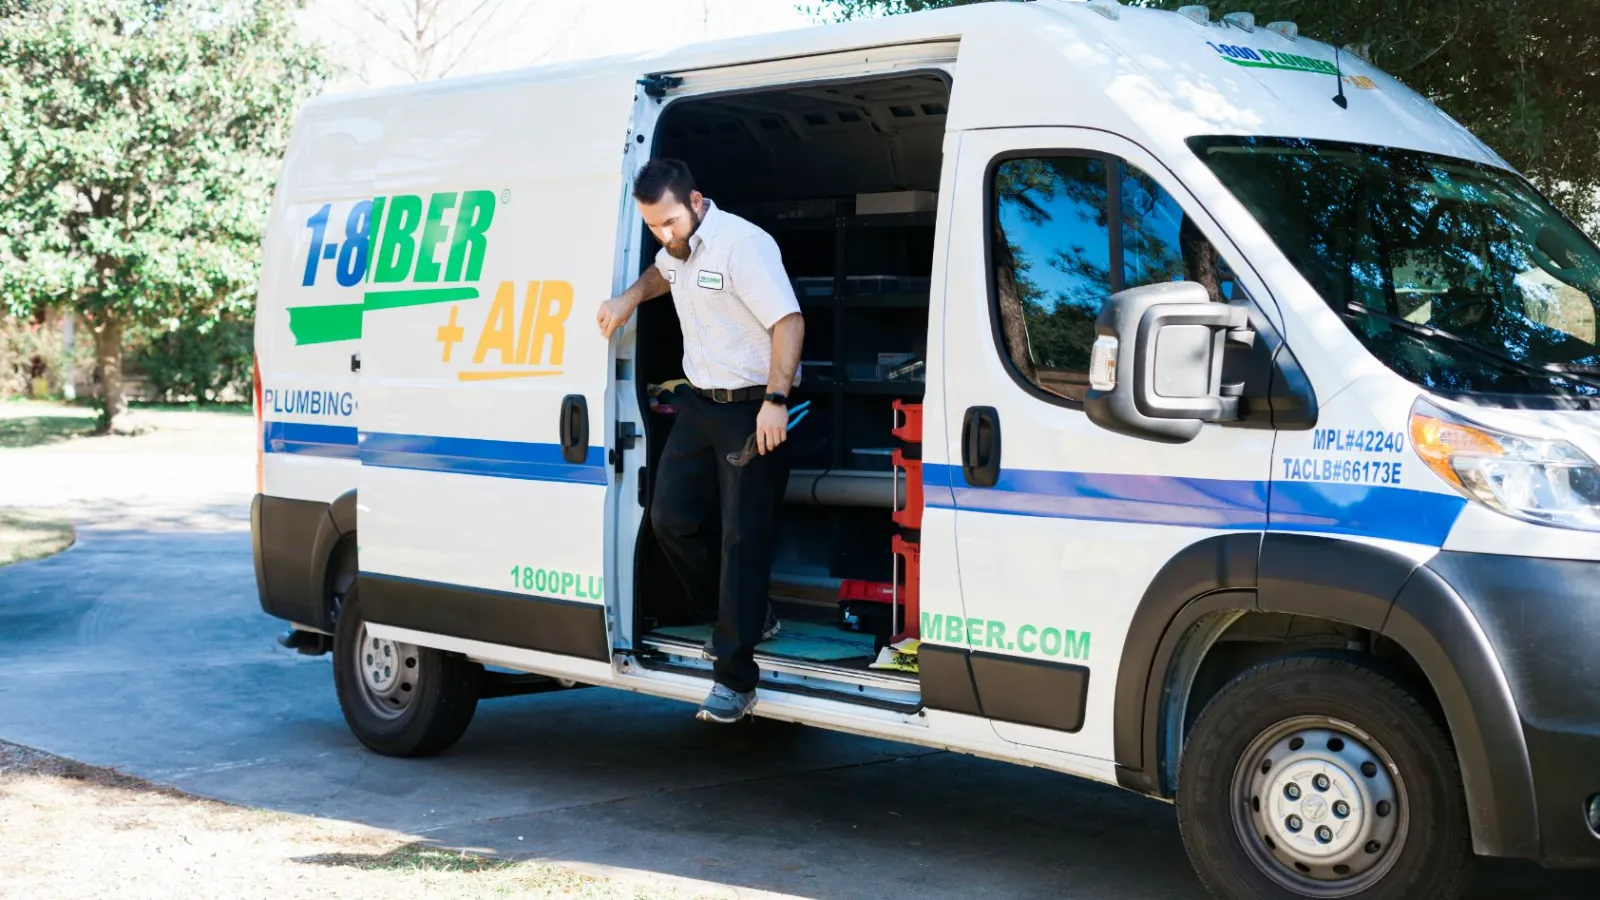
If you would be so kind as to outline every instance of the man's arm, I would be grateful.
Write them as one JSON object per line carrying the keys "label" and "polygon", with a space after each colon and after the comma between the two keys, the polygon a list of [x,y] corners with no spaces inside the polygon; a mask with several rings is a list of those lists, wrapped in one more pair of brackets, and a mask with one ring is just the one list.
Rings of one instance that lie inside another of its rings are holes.
{"label": "man's arm", "polygon": [[[772,356],[767,384],[767,391],[787,394],[792,389],[802,350],[804,334],[804,320],[800,313],[791,313],[777,322],[772,328]],[[774,403],[764,403],[757,418],[758,450],[764,454],[787,440],[788,408]]]}
{"label": "man's arm", "polygon": [[767,384],[768,391],[786,394],[791,390],[800,360],[804,335],[804,322],[801,313],[792,313],[775,324],[772,331],[772,356]]}
{"label": "man's arm", "polygon": [[667,293],[671,287],[657,266],[651,264],[625,292],[602,303],[597,314],[597,321],[603,338],[607,339],[626,322],[641,303]]}

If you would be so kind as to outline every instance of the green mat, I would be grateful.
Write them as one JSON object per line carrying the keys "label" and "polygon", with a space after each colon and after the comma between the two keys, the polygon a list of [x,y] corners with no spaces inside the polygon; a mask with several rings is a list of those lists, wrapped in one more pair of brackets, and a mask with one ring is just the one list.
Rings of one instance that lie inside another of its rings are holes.
{"label": "green mat", "polygon": [[[842,630],[836,627],[805,622],[786,622],[776,637],[759,645],[759,651],[769,655],[818,661],[825,661],[874,656],[874,638],[869,634],[861,634]],[[702,644],[711,636],[714,626],[704,625],[670,627],[657,629],[654,634],[687,640]]]}

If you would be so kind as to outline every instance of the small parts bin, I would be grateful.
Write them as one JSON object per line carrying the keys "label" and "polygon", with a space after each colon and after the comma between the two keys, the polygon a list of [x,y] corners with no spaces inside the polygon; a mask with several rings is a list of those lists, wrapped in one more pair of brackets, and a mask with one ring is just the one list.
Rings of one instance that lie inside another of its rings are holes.
{"label": "small parts bin", "polygon": [[894,422],[892,433],[896,438],[907,443],[920,444],[922,440],[922,404],[905,404],[899,399],[895,399],[892,404]]}
{"label": "small parts bin", "polygon": [[[906,502],[904,508],[896,506],[893,516],[894,521],[903,528],[920,531],[924,505],[924,495],[921,460],[906,460],[902,451],[896,448],[891,455],[892,463],[897,479],[903,471],[906,482],[905,493]],[[899,494],[898,487],[896,493],[897,498]]]}
{"label": "small parts bin", "polygon": [[896,615],[899,611],[895,602],[896,587],[893,583],[858,580],[842,580],[839,591],[840,625],[847,630],[873,634],[876,638],[875,649],[887,644],[905,620]]}

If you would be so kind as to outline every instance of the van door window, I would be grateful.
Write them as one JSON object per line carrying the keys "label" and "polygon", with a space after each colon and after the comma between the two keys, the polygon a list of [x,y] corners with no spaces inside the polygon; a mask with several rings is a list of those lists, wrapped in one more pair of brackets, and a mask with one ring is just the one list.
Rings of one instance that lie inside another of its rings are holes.
{"label": "van door window", "polygon": [[[995,167],[990,186],[994,313],[1004,354],[1024,382],[1041,391],[1046,399],[1081,404],[1088,389],[1087,371],[1096,318],[1108,296],[1125,288],[1166,281],[1193,280],[1206,286],[1217,303],[1232,300],[1236,289],[1231,270],[1170,194],[1139,168],[1115,158],[1081,154],[1057,154],[1006,159]],[[1112,209],[1119,212],[1113,228]]]}

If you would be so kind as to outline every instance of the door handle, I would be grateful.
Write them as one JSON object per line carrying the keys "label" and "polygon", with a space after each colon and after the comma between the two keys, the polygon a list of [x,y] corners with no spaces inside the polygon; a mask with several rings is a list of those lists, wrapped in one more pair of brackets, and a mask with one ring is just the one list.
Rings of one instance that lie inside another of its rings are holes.
{"label": "door handle", "polygon": [[969,407],[965,414],[962,432],[962,466],[965,479],[969,485],[977,487],[992,487],[997,483],[1000,472],[1001,456],[1001,439],[1000,424],[997,410],[992,407]]}
{"label": "door handle", "polygon": [[583,395],[567,395],[562,402],[560,416],[560,441],[563,459],[568,463],[581,464],[588,458],[589,426],[586,399]]}

